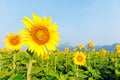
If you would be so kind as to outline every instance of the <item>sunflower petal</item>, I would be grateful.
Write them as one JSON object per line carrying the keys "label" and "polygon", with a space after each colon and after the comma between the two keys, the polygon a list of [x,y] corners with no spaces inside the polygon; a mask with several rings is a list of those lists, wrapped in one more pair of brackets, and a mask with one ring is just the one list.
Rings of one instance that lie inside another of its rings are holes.
{"label": "sunflower petal", "polygon": [[50,43],[46,43],[46,47],[50,50],[56,50],[56,47],[54,45],[49,42]]}
{"label": "sunflower petal", "polygon": [[34,23],[36,24],[34,25],[38,25],[39,23],[40,18],[36,15],[38,14],[33,13],[32,15]]}

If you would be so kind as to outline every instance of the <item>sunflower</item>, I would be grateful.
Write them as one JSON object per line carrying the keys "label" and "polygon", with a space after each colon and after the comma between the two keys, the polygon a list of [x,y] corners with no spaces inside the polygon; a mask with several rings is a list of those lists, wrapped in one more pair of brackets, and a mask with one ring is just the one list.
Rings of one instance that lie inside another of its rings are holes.
{"label": "sunflower", "polygon": [[115,60],[115,58],[111,58],[111,61],[114,62]]}
{"label": "sunflower", "polygon": [[77,52],[75,55],[74,60],[74,64],[79,65],[84,65],[86,62],[86,56],[81,52]]}
{"label": "sunflower", "polygon": [[51,55],[55,53],[53,51],[49,51],[48,54]]}
{"label": "sunflower", "polygon": [[3,52],[7,52],[7,48],[2,48],[1,51]]}
{"label": "sunflower", "polygon": [[94,41],[93,43],[92,41],[88,43],[89,48],[90,47],[94,47]]}
{"label": "sunflower", "polygon": [[95,54],[99,54],[101,53],[97,51],[96,53],[95,51]]}
{"label": "sunflower", "polygon": [[120,45],[117,44],[116,47],[116,52],[119,53],[120,53]]}
{"label": "sunflower", "polygon": [[29,50],[32,52],[34,52],[38,54],[38,55],[42,54],[41,55],[48,52],[46,51],[48,50],[56,50],[56,46],[60,45],[59,44],[59,40],[60,40],[59,36],[59,32],[57,30],[58,28],[56,23],[54,22],[55,23],[51,24],[52,19],[53,18],[49,17],[47,19],[45,15],[44,18],[42,18],[36,14],[34,12],[32,15],[33,21],[27,17],[25,15],[23,22],[22,20],[23,24],[27,27],[22,30],[20,30],[20,34],[22,34],[24,39],[23,38],[24,45],[29,46]]}
{"label": "sunflower", "polygon": [[73,50],[75,53],[77,50],[76,46]]}
{"label": "sunflower", "polygon": [[69,48],[66,48],[64,49],[66,54],[67,53],[69,52]]}
{"label": "sunflower", "polygon": [[101,54],[105,56],[107,52],[107,49],[106,51],[103,47],[101,50]]}
{"label": "sunflower", "polygon": [[50,58],[49,57],[48,54],[44,53],[42,56],[42,59],[46,60]]}
{"label": "sunflower", "polygon": [[81,50],[83,48],[83,44],[80,43],[78,46],[79,49]]}
{"label": "sunflower", "polygon": [[4,39],[4,42],[7,48],[9,48],[15,50],[19,50],[22,46],[22,37],[20,35],[16,35],[13,33],[9,33],[11,34],[7,34],[7,36],[5,37],[7,37],[5,41]]}
{"label": "sunflower", "polygon": [[103,47],[101,50],[102,53],[106,53],[107,52]]}

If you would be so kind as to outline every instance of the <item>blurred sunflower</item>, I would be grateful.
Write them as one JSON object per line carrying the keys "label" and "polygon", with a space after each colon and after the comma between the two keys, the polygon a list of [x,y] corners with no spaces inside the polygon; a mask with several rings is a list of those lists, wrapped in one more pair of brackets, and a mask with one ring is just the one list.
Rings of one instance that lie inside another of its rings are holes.
{"label": "blurred sunflower", "polygon": [[97,51],[97,52],[94,53],[99,54],[101,53]]}
{"label": "blurred sunflower", "polygon": [[66,54],[67,53],[69,52],[69,48],[66,48],[64,49]]}
{"label": "blurred sunflower", "polygon": [[93,43],[92,41],[88,43],[89,48],[90,47],[94,47],[94,41]]}
{"label": "blurred sunflower", "polygon": [[77,50],[76,46],[73,50],[74,50],[75,53]]}
{"label": "blurred sunflower", "polygon": [[106,51],[103,47],[101,50],[101,54],[105,56],[107,52],[107,49]]}
{"label": "blurred sunflower", "polygon": [[43,19],[39,16],[37,14],[33,13],[32,15],[33,21],[32,20],[25,16],[23,22],[22,20],[23,24],[27,27],[20,31],[20,34],[22,34],[24,38],[23,41],[26,46],[29,46],[29,50],[32,52],[34,52],[38,54],[38,55],[42,54],[47,53],[47,50],[56,50],[56,46],[60,45],[59,44],[59,40],[60,40],[59,36],[59,32],[57,32],[57,30],[58,28],[56,23],[51,24],[52,19],[53,18],[49,17],[47,19],[45,15]]}
{"label": "blurred sunflower", "polygon": [[86,56],[81,52],[77,52],[75,55],[74,59],[74,63],[77,65],[84,65],[86,62]]}
{"label": "blurred sunflower", "polygon": [[42,56],[42,59],[46,60],[50,58],[49,57],[48,54],[44,53]]}
{"label": "blurred sunflower", "polygon": [[50,55],[55,53],[53,51],[49,51],[48,54]]}
{"label": "blurred sunflower", "polygon": [[115,58],[111,58],[111,61],[114,62],[115,60]]}
{"label": "blurred sunflower", "polygon": [[83,48],[83,44],[80,43],[78,46],[79,49],[81,50]]}
{"label": "blurred sunflower", "polygon": [[116,47],[116,52],[119,53],[120,53],[120,45],[117,44]]}
{"label": "blurred sunflower", "polygon": [[1,51],[3,52],[7,52],[7,48],[2,48]]}
{"label": "blurred sunflower", "polygon": [[103,47],[101,50],[102,53],[106,53],[107,52]]}
{"label": "blurred sunflower", "polygon": [[5,37],[7,37],[5,41],[4,39],[4,44],[5,44],[7,48],[9,48],[13,50],[19,50],[22,46],[22,37],[20,35],[16,35],[13,33],[9,33],[11,34],[7,34],[7,36]]}

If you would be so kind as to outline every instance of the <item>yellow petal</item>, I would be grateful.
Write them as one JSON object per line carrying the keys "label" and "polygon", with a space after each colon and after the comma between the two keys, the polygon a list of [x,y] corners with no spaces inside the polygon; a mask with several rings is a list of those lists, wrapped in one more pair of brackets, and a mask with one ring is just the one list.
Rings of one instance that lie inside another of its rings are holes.
{"label": "yellow petal", "polygon": [[33,25],[29,24],[27,21],[23,20],[22,19],[22,23],[26,26],[27,29],[31,30],[32,27],[33,29]]}
{"label": "yellow petal", "polygon": [[33,13],[32,15],[34,23],[36,24],[34,25],[38,25],[39,23],[39,16],[38,18],[37,14]]}
{"label": "yellow petal", "polygon": [[46,48],[47,46],[48,50],[56,50],[56,47],[52,44],[49,42],[50,43],[46,43]]}
{"label": "yellow petal", "polygon": [[29,24],[33,26],[33,24],[32,20],[25,16],[24,15],[24,20],[29,23]]}
{"label": "yellow petal", "polygon": [[50,32],[57,31],[58,28],[56,23],[53,23],[49,28]]}

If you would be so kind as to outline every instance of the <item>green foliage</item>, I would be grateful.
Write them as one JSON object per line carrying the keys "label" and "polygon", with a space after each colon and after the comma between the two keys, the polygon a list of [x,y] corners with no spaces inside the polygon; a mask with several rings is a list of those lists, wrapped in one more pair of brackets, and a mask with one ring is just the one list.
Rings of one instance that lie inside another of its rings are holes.
{"label": "green foliage", "polygon": [[[119,54],[112,52],[106,53],[105,55],[103,54],[96,54],[96,52],[92,51],[87,51],[83,53],[85,54],[87,58],[86,63],[84,66],[78,66],[78,69],[76,69],[76,65],[74,63],[73,59],[75,52],[69,52],[69,54],[65,54],[64,52],[55,52],[54,54],[50,54],[49,57],[49,59],[42,59],[41,56],[34,55],[33,58],[33,64],[31,74],[31,80],[77,80],[75,79],[82,80],[119,80],[120,78],[120,54]],[[30,55],[26,52],[16,52],[16,59],[15,61],[16,69],[13,69],[13,52],[0,52],[0,80],[26,80],[27,78],[27,67],[30,60]],[[78,77],[77,75],[78,73]]]}

